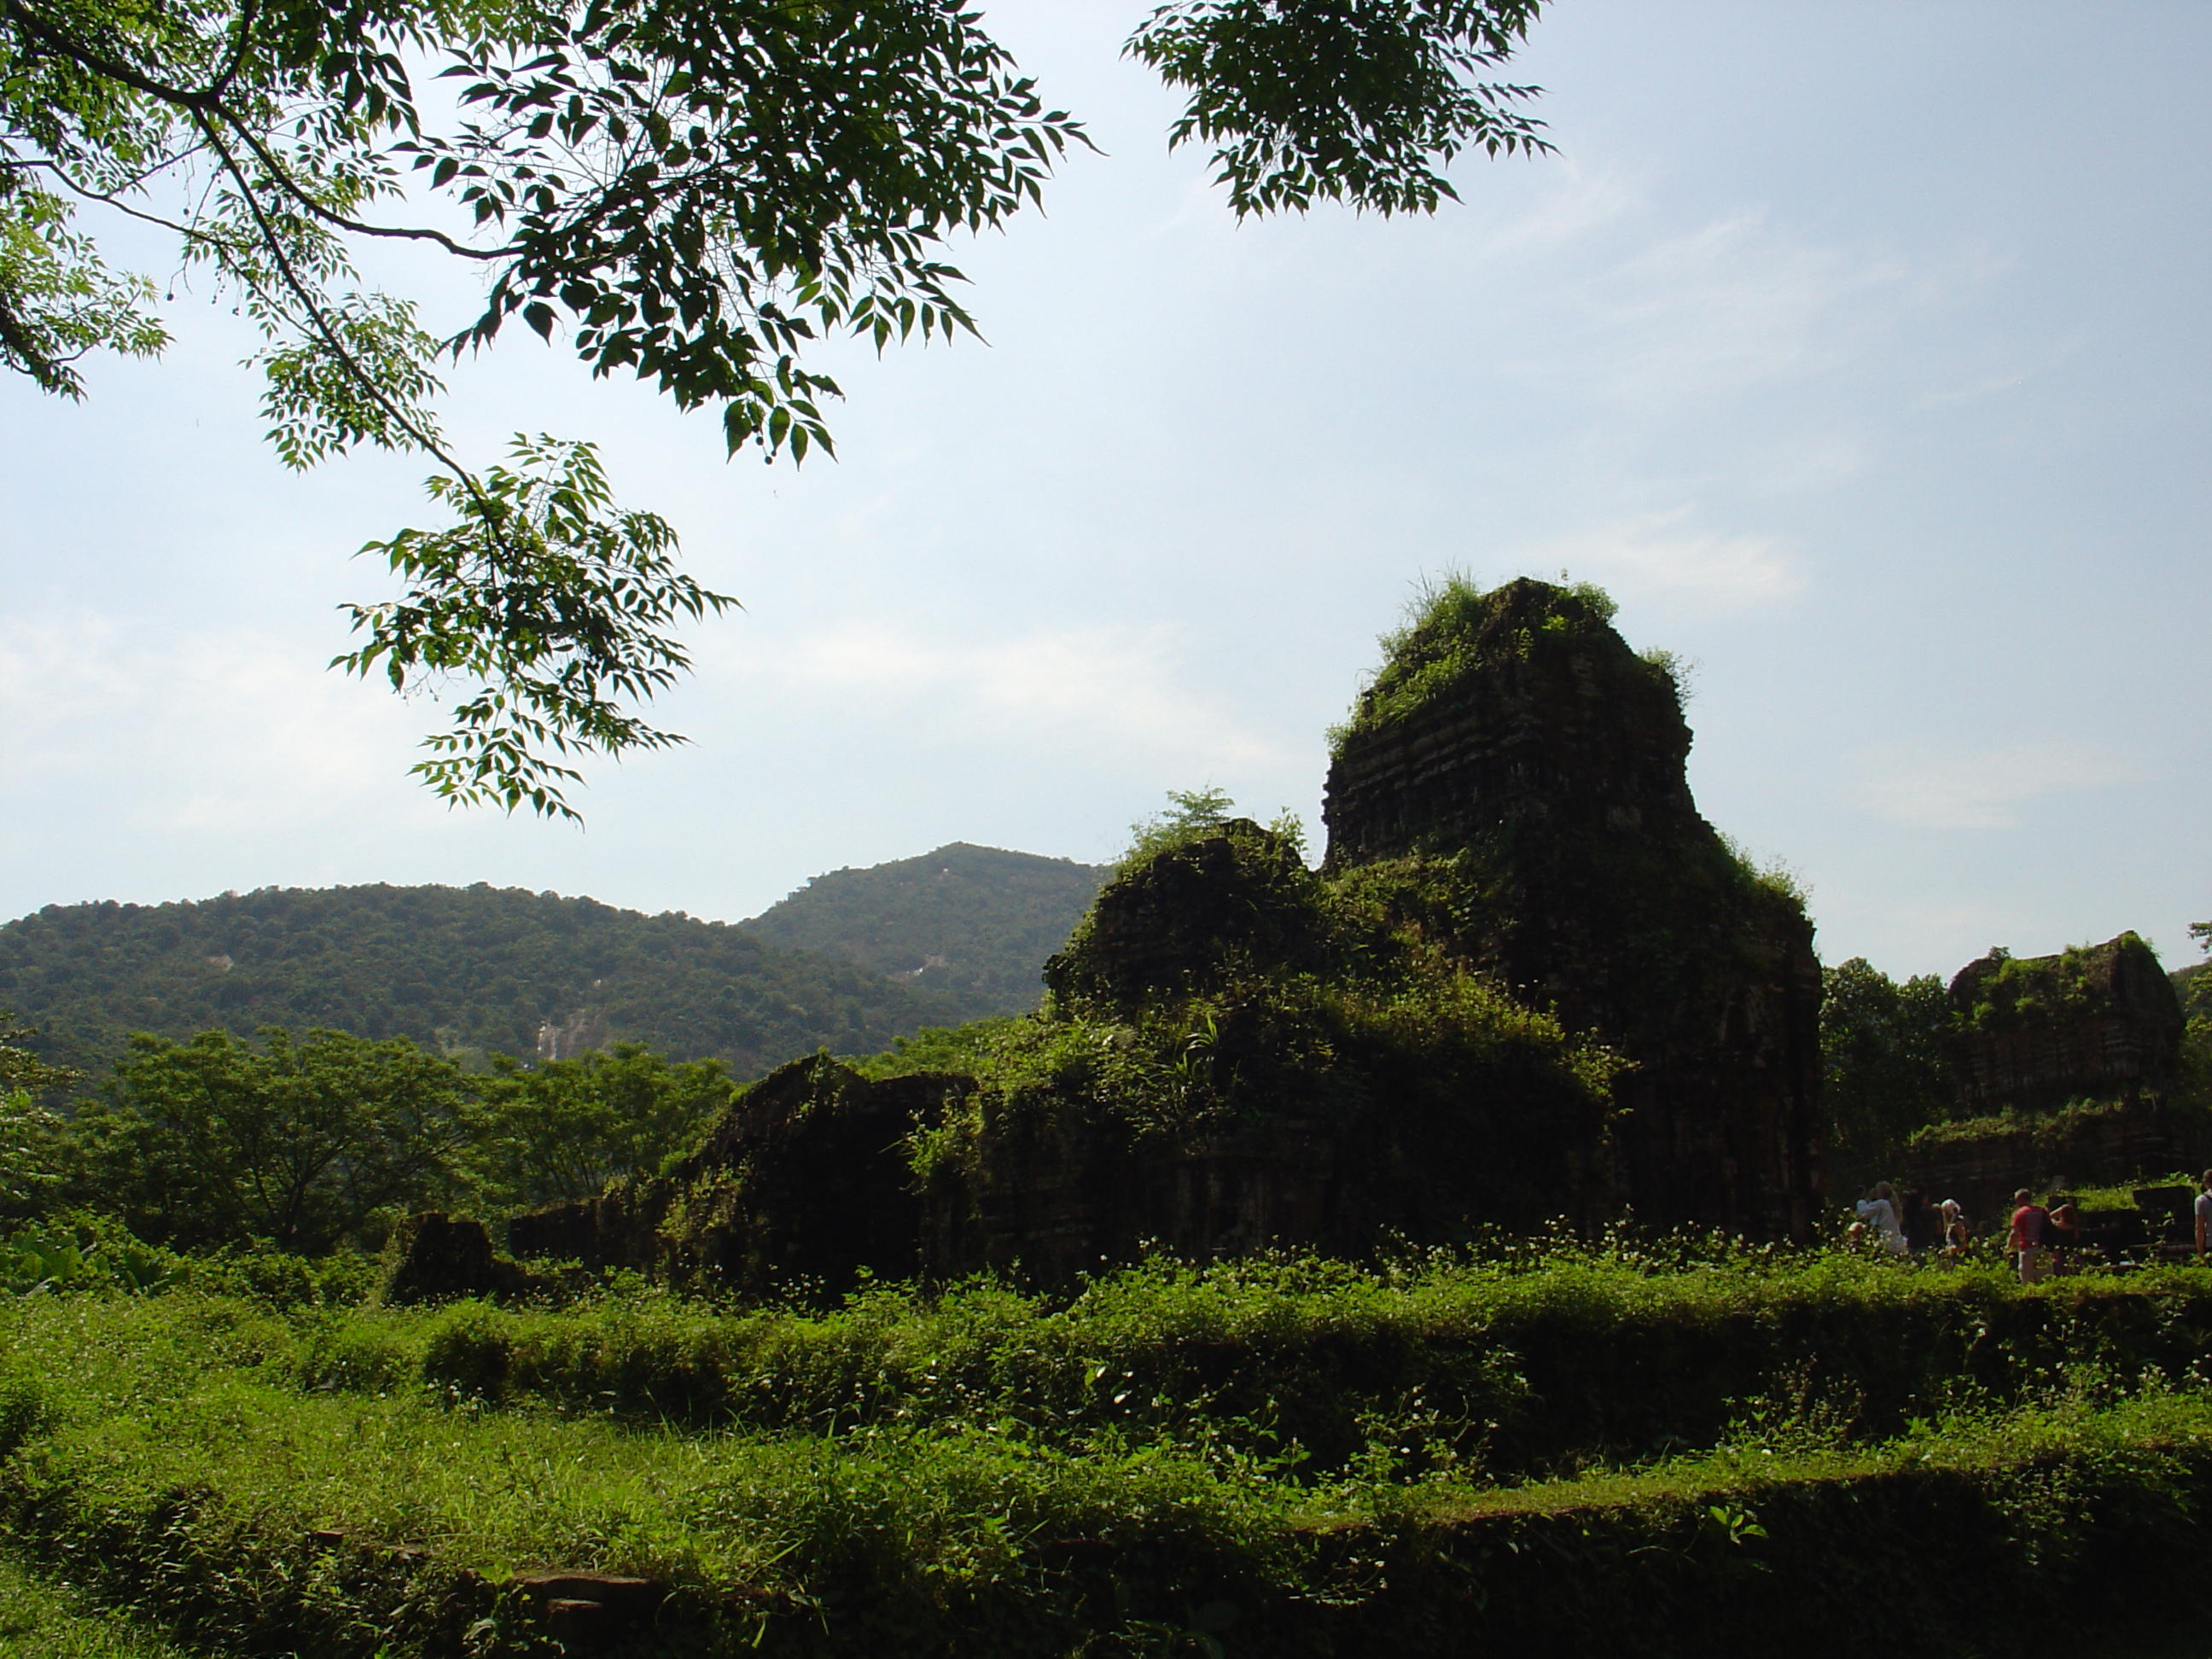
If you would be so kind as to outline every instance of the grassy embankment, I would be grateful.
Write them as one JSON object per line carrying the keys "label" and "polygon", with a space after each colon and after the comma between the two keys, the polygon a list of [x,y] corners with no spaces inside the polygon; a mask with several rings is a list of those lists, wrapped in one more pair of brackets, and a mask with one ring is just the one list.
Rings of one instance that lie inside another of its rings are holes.
{"label": "grassy embankment", "polygon": [[226,1654],[520,1653],[543,1650],[535,1609],[505,1581],[530,1566],[594,1567],[651,1576],[672,1589],[640,1653],[1424,1654],[1535,1642],[1547,1652],[1845,1651],[1873,1608],[1907,1651],[1994,1652],[2027,1636],[2181,1618],[2207,1605],[2212,1567],[2195,1518],[2212,1498],[2212,1277],[2187,1268],[2017,1290],[1990,1267],[1944,1274],[1851,1257],[1720,1252],[1669,1261],[1561,1248],[1480,1263],[1433,1258],[1381,1273],[1308,1261],[1119,1273],[1056,1305],[978,1284],[932,1299],[882,1288],[833,1313],[732,1312],[635,1291],[558,1310],[286,1306],[210,1292],[21,1298],[0,1313],[0,1522],[15,1557]]}

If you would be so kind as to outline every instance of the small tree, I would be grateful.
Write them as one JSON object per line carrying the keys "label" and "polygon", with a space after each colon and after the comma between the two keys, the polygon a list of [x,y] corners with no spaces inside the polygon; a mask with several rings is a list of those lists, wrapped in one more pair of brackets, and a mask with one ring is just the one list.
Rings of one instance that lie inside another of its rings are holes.
{"label": "small tree", "polygon": [[1850,1185],[1889,1166],[1916,1129],[1950,1117],[1954,1095],[1942,1042],[1952,1024],[1948,998],[1942,982],[1932,975],[1895,982],[1862,958],[1854,958],[1826,971],[1820,1024],[1825,1097],[1831,1132],[1832,1171]]}
{"label": "small tree", "polygon": [[657,1172],[665,1160],[684,1150],[706,1122],[735,1092],[719,1060],[673,1063],[641,1044],[623,1042],[612,1049],[527,1068],[505,1055],[494,1057],[495,1079],[485,1088],[490,1118],[486,1138],[474,1156],[487,1202],[512,1210],[595,1194],[617,1177]]}
{"label": "small tree", "polygon": [[0,1012],[0,1218],[20,1219],[40,1214],[62,1193],[74,1149],[66,1120],[40,1103],[40,1097],[81,1084],[83,1074],[70,1068],[50,1066],[19,1042],[31,1034]]}
{"label": "small tree", "polygon": [[347,1241],[371,1243],[383,1214],[451,1202],[465,1190],[463,1153],[482,1134],[483,1114],[470,1080],[453,1063],[399,1038],[374,1042],[333,1030],[314,1030],[297,1042],[280,1028],[264,1028],[260,1049],[222,1030],[207,1030],[182,1043],[139,1035],[116,1068],[107,1102],[79,1117],[88,1202],[120,1212],[140,1237],[191,1247],[261,1239],[293,1252],[313,1254]]}

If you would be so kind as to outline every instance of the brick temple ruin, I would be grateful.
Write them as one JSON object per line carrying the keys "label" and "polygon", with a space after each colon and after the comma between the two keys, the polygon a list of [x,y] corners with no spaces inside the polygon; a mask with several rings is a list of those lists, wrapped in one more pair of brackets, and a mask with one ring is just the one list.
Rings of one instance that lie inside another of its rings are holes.
{"label": "brick temple ruin", "polygon": [[[1009,1091],[945,1072],[870,1079],[825,1055],[787,1065],[738,1098],[693,1157],[667,1175],[514,1219],[516,1253],[636,1267],[752,1291],[803,1280],[835,1294],[862,1271],[897,1277],[1001,1267],[1055,1281],[1156,1246],[1199,1260],[1279,1245],[1364,1255],[1386,1235],[1419,1244],[1560,1217],[1585,1228],[1620,1214],[1776,1238],[1808,1237],[1821,1200],[1818,964],[1804,908],[1786,884],[1755,872],[1698,814],[1684,774],[1692,737],[1668,664],[1637,656],[1614,630],[1602,595],[1524,580],[1484,594],[1454,587],[1402,636],[1338,738],[1327,787],[1325,863],[1309,871],[1291,844],[1250,823],[1226,823],[1121,874],[1046,975],[1054,990],[1037,1030],[1160,1052],[1152,1103],[1072,1073]],[[1433,978],[1476,975],[1470,1006],[1537,1011],[1474,1058],[1428,1063],[1416,1049],[1358,1048],[1361,975],[1378,950]],[[1577,1054],[1593,1042],[1610,1054],[1611,1100]],[[1185,1121],[1170,1096],[1186,1086],[1210,1104]],[[918,1176],[917,1146],[961,1142]]]}
{"label": "brick temple ruin", "polygon": [[2194,1166],[2208,1153],[2198,1124],[2167,1098],[2178,1073],[2185,1020],[2174,986],[2148,945],[2130,932],[2103,943],[2028,959],[1996,951],[1961,969],[1948,987],[1952,1027],[1946,1043],[1960,1121],[1921,1135],[1905,1151],[1905,1177],[1933,1195],[1955,1198],[1978,1218],[1999,1214],[2015,1189],[2124,1185]]}

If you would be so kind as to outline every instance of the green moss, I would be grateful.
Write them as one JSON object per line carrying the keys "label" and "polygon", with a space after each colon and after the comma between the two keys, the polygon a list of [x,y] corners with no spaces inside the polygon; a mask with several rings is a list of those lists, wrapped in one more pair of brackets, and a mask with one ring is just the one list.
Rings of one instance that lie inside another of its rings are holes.
{"label": "green moss", "polygon": [[1999,950],[1971,968],[1961,988],[1965,994],[1957,1014],[1962,1027],[1978,1032],[1995,1032],[2075,1021],[2109,1008],[2110,951],[2149,952],[2148,945],[2131,931],[2105,945],[2069,946],[2055,956],[2020,959]]}
{"label": "green moss", "polygon": [[[1419,588],[1403,625],[1382,638],[1384,661],[1345,723],[1329,729],[1331,757],[1340,755],[1349,737],[1361,730],[1401,721],[1431,703],[1450,699],[1502,649],[1525,661],[1536,648],[1539,634],[1552,641],[1572,641],[1610,628],[1617,605],[1602,589],[1589,582],[1542,587],[1551,599],[1544,611],[1501,635],[1498,628],[1500,589],[1486,591],[1457,573]],[[1678,665],[1674,659],[1654,657],[1641,665],[1676,695]]]}

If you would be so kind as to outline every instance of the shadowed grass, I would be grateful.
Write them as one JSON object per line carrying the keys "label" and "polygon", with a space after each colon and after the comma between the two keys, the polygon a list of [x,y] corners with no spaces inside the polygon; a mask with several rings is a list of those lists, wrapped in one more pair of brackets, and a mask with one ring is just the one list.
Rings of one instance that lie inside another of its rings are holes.
{"label": "shadowed grass", "polygon": [[0,1651],[12,1659],[185,1659],[184,1652],[121,1615],[100,1610],[78,1592],[38,1579],[15,1563],[0,1556]]}

